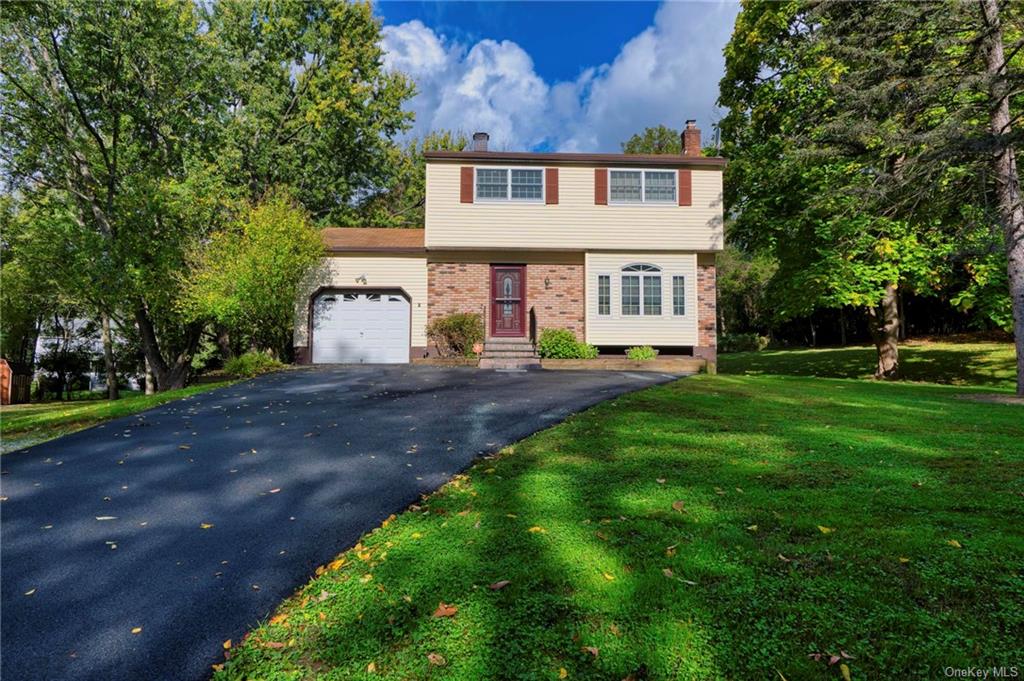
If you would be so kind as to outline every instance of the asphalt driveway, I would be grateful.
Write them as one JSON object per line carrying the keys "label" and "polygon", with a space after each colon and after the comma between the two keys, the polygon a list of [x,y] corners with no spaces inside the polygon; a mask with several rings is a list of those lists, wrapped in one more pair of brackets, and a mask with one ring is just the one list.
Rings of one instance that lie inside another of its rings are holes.
{"label": "asphalt driveway", "polygon": [[179,401],[0,458],[0,569],[2,605],[0,675],[6,681],[49,679],[202,679],[223,656],[222,641],[239,638],[324,563],[382,520],[440,485],[482,453],[495,450],[600,401],[672,378],[661,374],[541,371],[520,373],[401,366],[315,368],[275,374]]}

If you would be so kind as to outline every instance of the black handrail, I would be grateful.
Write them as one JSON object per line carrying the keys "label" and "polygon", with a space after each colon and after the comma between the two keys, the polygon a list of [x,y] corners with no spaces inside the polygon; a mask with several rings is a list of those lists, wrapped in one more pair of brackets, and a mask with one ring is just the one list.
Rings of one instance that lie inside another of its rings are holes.
{"label": "black handrail", "polygon": [[531,344],[536,345],[537,339],[537,321],[534,307],[529,308],[529,336]]}

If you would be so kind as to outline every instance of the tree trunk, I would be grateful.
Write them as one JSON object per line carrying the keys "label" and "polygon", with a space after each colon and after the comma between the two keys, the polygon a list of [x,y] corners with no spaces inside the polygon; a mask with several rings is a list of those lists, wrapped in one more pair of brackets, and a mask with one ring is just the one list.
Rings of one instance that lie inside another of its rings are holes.
{"label": "tree trunk", "polygon": [[156,384],[155,377],[150,367],[148,360],[144,359],[144,390],[146,395],[151,395],[156,393]]}
{"label": "tree trunk", "polygon": [[997,0],[980,0],[982,11],[988,30],[985,40],[986,65],[993,105],[990,116],[990,128],[995,139],[997,152],[993,159],[1000,219],[1003,227],[1008,269],[1009,289],[1013,313],[1017,366],[1017,395],[1024,397],[1024,207],[1021,202],[1021,191],[1014,150],[1009,140],[1011,130],[1009,106],[1009,81],[1005,62],[1002,31]]}
{"label": "tree trunk", "polygon": [[840,308],[839,313],[839,320],[840,332],[841,346],[844,347],[847,345],[847,330],[846,325],[845,312],[843,308]]}
{"label": "tree trunk", "polygon": [[216,343],[222,360],[226,362],[234,357],[234,353],[231,346],[230,335],[226,327],[218,325],[216,329]]}
{"label": "tree trunk", "polygon": [[172,364],[168,364],[162,356],[153,323],[144,304],[140,302],[135,311],[136,322],[139,330],[144,355],[155,378],[157,390],[162,391],[185,387],[192,357],[199,340],[202,326],[197,324],[190,324],[187,329],[185,347]]}
{"label": "tree trunk", "polygon": [[117,371],[114,357],[109,315],[105,312],[101,312],[101,334],[106,375],[108,400],[119,400],[119,394],[117,376]]}
{"label": "tree trunk", "polygon": [[877,350],[878,361],[875,373],[875,377],[879,379],[894,379],[899,377],[898,337],[899,333],[899,311],[896,285],[890,283],[886,287],[879,309],[869,308],[870,326],[871,334]]}

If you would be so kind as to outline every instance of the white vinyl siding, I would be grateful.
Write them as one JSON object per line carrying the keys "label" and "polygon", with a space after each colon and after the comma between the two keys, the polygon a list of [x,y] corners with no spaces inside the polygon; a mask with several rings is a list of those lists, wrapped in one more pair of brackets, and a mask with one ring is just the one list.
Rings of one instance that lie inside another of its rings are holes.
{"label": "white vinyl siding", "polygon": [[[720,170],[692,169],[692,207],[663,203],[595,205],[594,167],[559,166],[559,203],[548,205],[535,201],[480,201],[472,204],[460,202],[460,163],[428,162],[427,167],[426,244],[429,249],[463,249],[622,250],[714,251],[722,249],[722,174]],[[618,273],[618,267],[604,272]],[[612,276],[616,289],[618,276]]]}
{"label": "white vinyl siding", "polygon": [[[598,345],[629,346],[636,345],[697,346],[697,319],[693,312],[697,310],[696,287],[697,255],[693,253],[638,252],[587,252],[586,257],[586,341]],[[620,273],[610,277],[609,306],[610,314],[600,314],[599,278],[609,272]],[[676,278],[682,278],[683,314],[676,314],[675,294],[677,289]],[[639,263],[655,266],[661,271],[622,271]],[[650,279],[651,283],[625,283],[627,276],[645,280]],[[627,313],[637,308],[633,301],[643,310],[646,306],[653,314]],[[667,290],[669,281],[673,285],[671,291]]]}
{"label": "white vinyl siding", "polygon": [[410,300],[411,312],[410,345],[416,347],[426,347],[427,299],[427,266],[426,255],[411,255],[407,256],[354,254],[329,256],[321,259],[321,265],[308,275],[300,288],[300,295],[296,303],[293,342],[297,346],[308,346],[309,303],[311,294],[319,288],[331,288],[352,290],[367,289],[375,292],[379,290],[402,290]]}

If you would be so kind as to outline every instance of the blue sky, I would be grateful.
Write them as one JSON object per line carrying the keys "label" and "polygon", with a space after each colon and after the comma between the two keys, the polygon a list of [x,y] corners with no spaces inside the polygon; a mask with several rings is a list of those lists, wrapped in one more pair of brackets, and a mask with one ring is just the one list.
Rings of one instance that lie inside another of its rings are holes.
{"label": "blue sky", "polygon": [[431,129],[484,130],[492,134],[492,149],[552,149],[576,151],[618,151],[620,142],[649,125],[665,124],[679,129],[686,118],[697,118],[707,137],[721,114],[714,104],[723,67],[722,51],[731,33],[738,6],[730,2],[549,2],[383,2],[375,4],[375,12],[384,20],[385,65],[411,75],[420,92],[410,105],[418,118],[411,134],[418,135]]}

